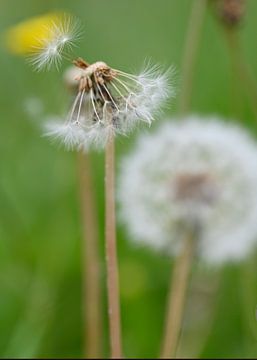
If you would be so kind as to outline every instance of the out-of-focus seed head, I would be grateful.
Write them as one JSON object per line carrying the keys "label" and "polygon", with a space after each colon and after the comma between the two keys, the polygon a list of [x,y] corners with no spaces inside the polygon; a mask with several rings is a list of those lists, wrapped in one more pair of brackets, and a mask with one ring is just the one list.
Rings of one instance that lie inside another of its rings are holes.
{"label": "out-of-focus seed head", "polygon": [[211,0],[216,15],[223,24],[228,27],[235,27],[239,25],[242,21],[245,13],[245,5],[246,1],[244,0]]}
{"label": "out-of-focus seed head", "polygon": [[243,258],[256,246],[257,230],[257,149],[255,141],[242,129],[234,125],[230,125],[217,118],[203,118],[196,116],[192,116],[179,122],[172,120],[162,125],[156,133],[140,136],[137,144],[132,153],[123,160],[120,174],[118,195],[120,203],[121,217],[128,229],[132,240],[136,243],[150,246],[155,249],[164,251],[171,254],[176,254],[179,250],[186,231],[197,231],[199,239],[197,248],[199,257],[206,263],[220,263],[230,260],[238,260]]}

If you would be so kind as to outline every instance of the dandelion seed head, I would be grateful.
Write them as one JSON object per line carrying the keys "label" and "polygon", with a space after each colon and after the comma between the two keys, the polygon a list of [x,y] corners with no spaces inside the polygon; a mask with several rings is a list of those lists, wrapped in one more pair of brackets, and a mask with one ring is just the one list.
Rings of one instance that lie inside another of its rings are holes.
{"label": "dandelion seed head", "polygon": [[134,75],[112,68],[103,61],[98,61],[92,64],[87,63],[81,57],[73,61],[75,66],[67,70],[64,77],[65,82],[73,92],[78,92],[73,105],[73,107],[66,123],[73,124],[79,117],[79,125],[84,135],[81,142],[77,146],[78,149],[103,148],[112,136],[118,135],[127,135],[140,121],[145,122],[150,125],[154,119],[157,111],[168,97],[170,93],[169,88],[168,74],[161,71],[161,69],[148,69],[142,72],[138,75]]}
{"label": "dandelion seed head", "polygon": [[257,234],[257,148],[255,143],[245,131],[238,127],[230,125],[217,118],[203,118],[196,116],[192,116],[179,123],[171,121],[161,126],[157,132],[151,135],[144,135],[139,138],[137,145],[133,152],[123,160],[118,191],[121,208],[121,219],[127,227],[132,238],[138,244],[144,244],[158,250],[172,254],[176,254],[179,250],[185,228],[196,226],[200,229],[198,248],[198,255],[204,262],[214,264],[223,262],[227,260],[238,260],[243,258],[255,247]]}
{"label": "dandelion seed head", "polygon": [[228,27],[235,27],[239,25],[242,21],[244,17],[245,14],[246,2],[245,0],[220,0],[216,1],[213,1],[212,4],[214,8],[214,10],[218,18],[222,23],[224,25]]}

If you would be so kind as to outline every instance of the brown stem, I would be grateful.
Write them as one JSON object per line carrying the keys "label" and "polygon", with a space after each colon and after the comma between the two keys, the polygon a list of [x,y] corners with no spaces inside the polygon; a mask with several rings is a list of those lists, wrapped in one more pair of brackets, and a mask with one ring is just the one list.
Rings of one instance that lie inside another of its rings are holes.
{"label": "brown stem", "polygon": [[206,6],[206,0],[194,0],[192,8],[187,32],[183,57],[182,69],[181,74],[181,86],[179,104],[179,112],[182,117],[188,110],[190,103],[192,93],[193,79],[197,53],[200,41],[201,33],[204,17]]}
{"label": "brown stem", "polygon": [[98,244],[99,237],[97,216],[93,185],[92,183],[90,158],[88,154],[79,153],[78,157],[79,167],[80,191],[83,231],[82,263],[83,265],[83,299],[85,348],[84,353],[87,358],[97,358],[101,357],[102,324],[101,311],[100,262]]}
{"label": "brown stem", "polygon": [[236,71],[236,75],[238,75],[238,80],[244,88],[245,91],[248,95],[249,100],[256,118],[257,120],[257,85],[254,79],[251,74],[249,66],[244,57],[242,49],[240,44],[240,40],[238,34],[238,30],[233,28],[228,30],[226,27],[225,32],[231,59],[231,62],[234,63],[234,67]]}
{"label": "brown stem", "polygon": [[107,279],[108,311],[110,337],[111,355],[112,358],[122,358],[121,332],[120,319],[119,286],[118,265],[117,259],[116,238],[116,229],[115,206],[115,165],[114,166],[115,148],[114,139],[112,136],[106,147],[105,156],[105,221],[106,241],[105,239],[106,253]]}
{"label": "brown stem", "polygon": [[171,280],[170,291],[167,308],[167,314],[164,335],[163,345],[161,354],[161,358],[174,358],[175,356],[180,334],[183,317],[184,308],[189,277],[190,273],[194,250],[195,240],[191,232],[185,239],[181,253],[176,260],[174,270],[172,274]]}

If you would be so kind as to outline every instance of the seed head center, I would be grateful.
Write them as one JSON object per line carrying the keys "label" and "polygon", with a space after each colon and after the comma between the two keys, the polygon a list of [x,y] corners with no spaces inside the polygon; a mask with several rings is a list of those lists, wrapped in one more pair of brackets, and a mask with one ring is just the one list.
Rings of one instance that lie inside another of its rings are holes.
{"label": "seed head center", "polygon": [[101,86],[109,82],[118,74],[112,69],[104,62],[98,61],[92,64],[88,64],[87,62],[80,58],[72,62],[82,70],[80,75],[77,79],[79,82],[79,87],[80,91],[84,90],[88,92],[95,86]]}
{"label": "seed head center", "polygon": [[202,203],[208,204],[210,205],[214,203],[217,197],[218,193],[217,185],[214,180],[209,174],[205,173],[200,173],[198,174],[181,174],[177,177],[175,187],[175,196],[178,201],[196,201]]}

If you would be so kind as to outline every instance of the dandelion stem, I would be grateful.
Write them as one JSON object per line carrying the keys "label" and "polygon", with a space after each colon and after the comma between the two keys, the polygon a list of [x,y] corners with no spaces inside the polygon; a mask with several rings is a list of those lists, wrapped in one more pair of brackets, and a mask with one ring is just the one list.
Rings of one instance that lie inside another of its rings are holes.
{"label": "dandelion stem", "polygon": [[114,166],[115,150],[114,137],[112,136],[109,140],[106,146],[105,157],[105,222],[106,240],[105,238],[106,254],[107,278],[108,311],[110,336],[111,356],[113,358],[122,358],[121,330],[120,321],[119,285],[118,266],[116,243],[116,227],[115,204],[115,175]]}
{"label": "dandelion stem", "polygon": [[238,34],[238,30],[233,28],[225,29],[225,33],[231,58],[231,62],[233,62],[237,73],[245,90],[248,95],[252,108],[257,120],[257,85],[254,79],[251,74],[249,66],[244,57],[243,52],[240,45],[240,40]]}
{"label": "dandelion stem", "polygon": [[204,17],[206,6],[206,0],[194,0],[188,27],[185,44],[182,67],[181,76],[181,87],[179,103],[179,111],[182,117],[187,111],[190,105],[190,101],[192,93],[193,78],[196,59],[198,49],[200,41],[201,33]]}
{"label": "dandelion stem", "polygon": [[162,347],[161,358],[175,358],[176,354],[176,351],[180,334],[183,317],[184,308],[190,273],[193,258],[195,241],[192,231],[187,236],[184,241],[183,248],[175,263],[174,270],[172,274],[171,281],[170,291],[167,308],[167,313],[164,336],[163,345]]}
{"label": "dandelion stem", "polygon": [[98,229],[95,199],[93,195],[93,188],[91,174],[90,158],[88,154],[84,154],[80,152],[78,156],[79,168],[80,190],[82,216],[83,230],[83,246],[82,253],[83,275],[83,300],[85,344],[85,356],[88,358],[97,358],[101,357],[102,322],[101,313],[101,298],[100,275],[100,264],[98,244]]}

